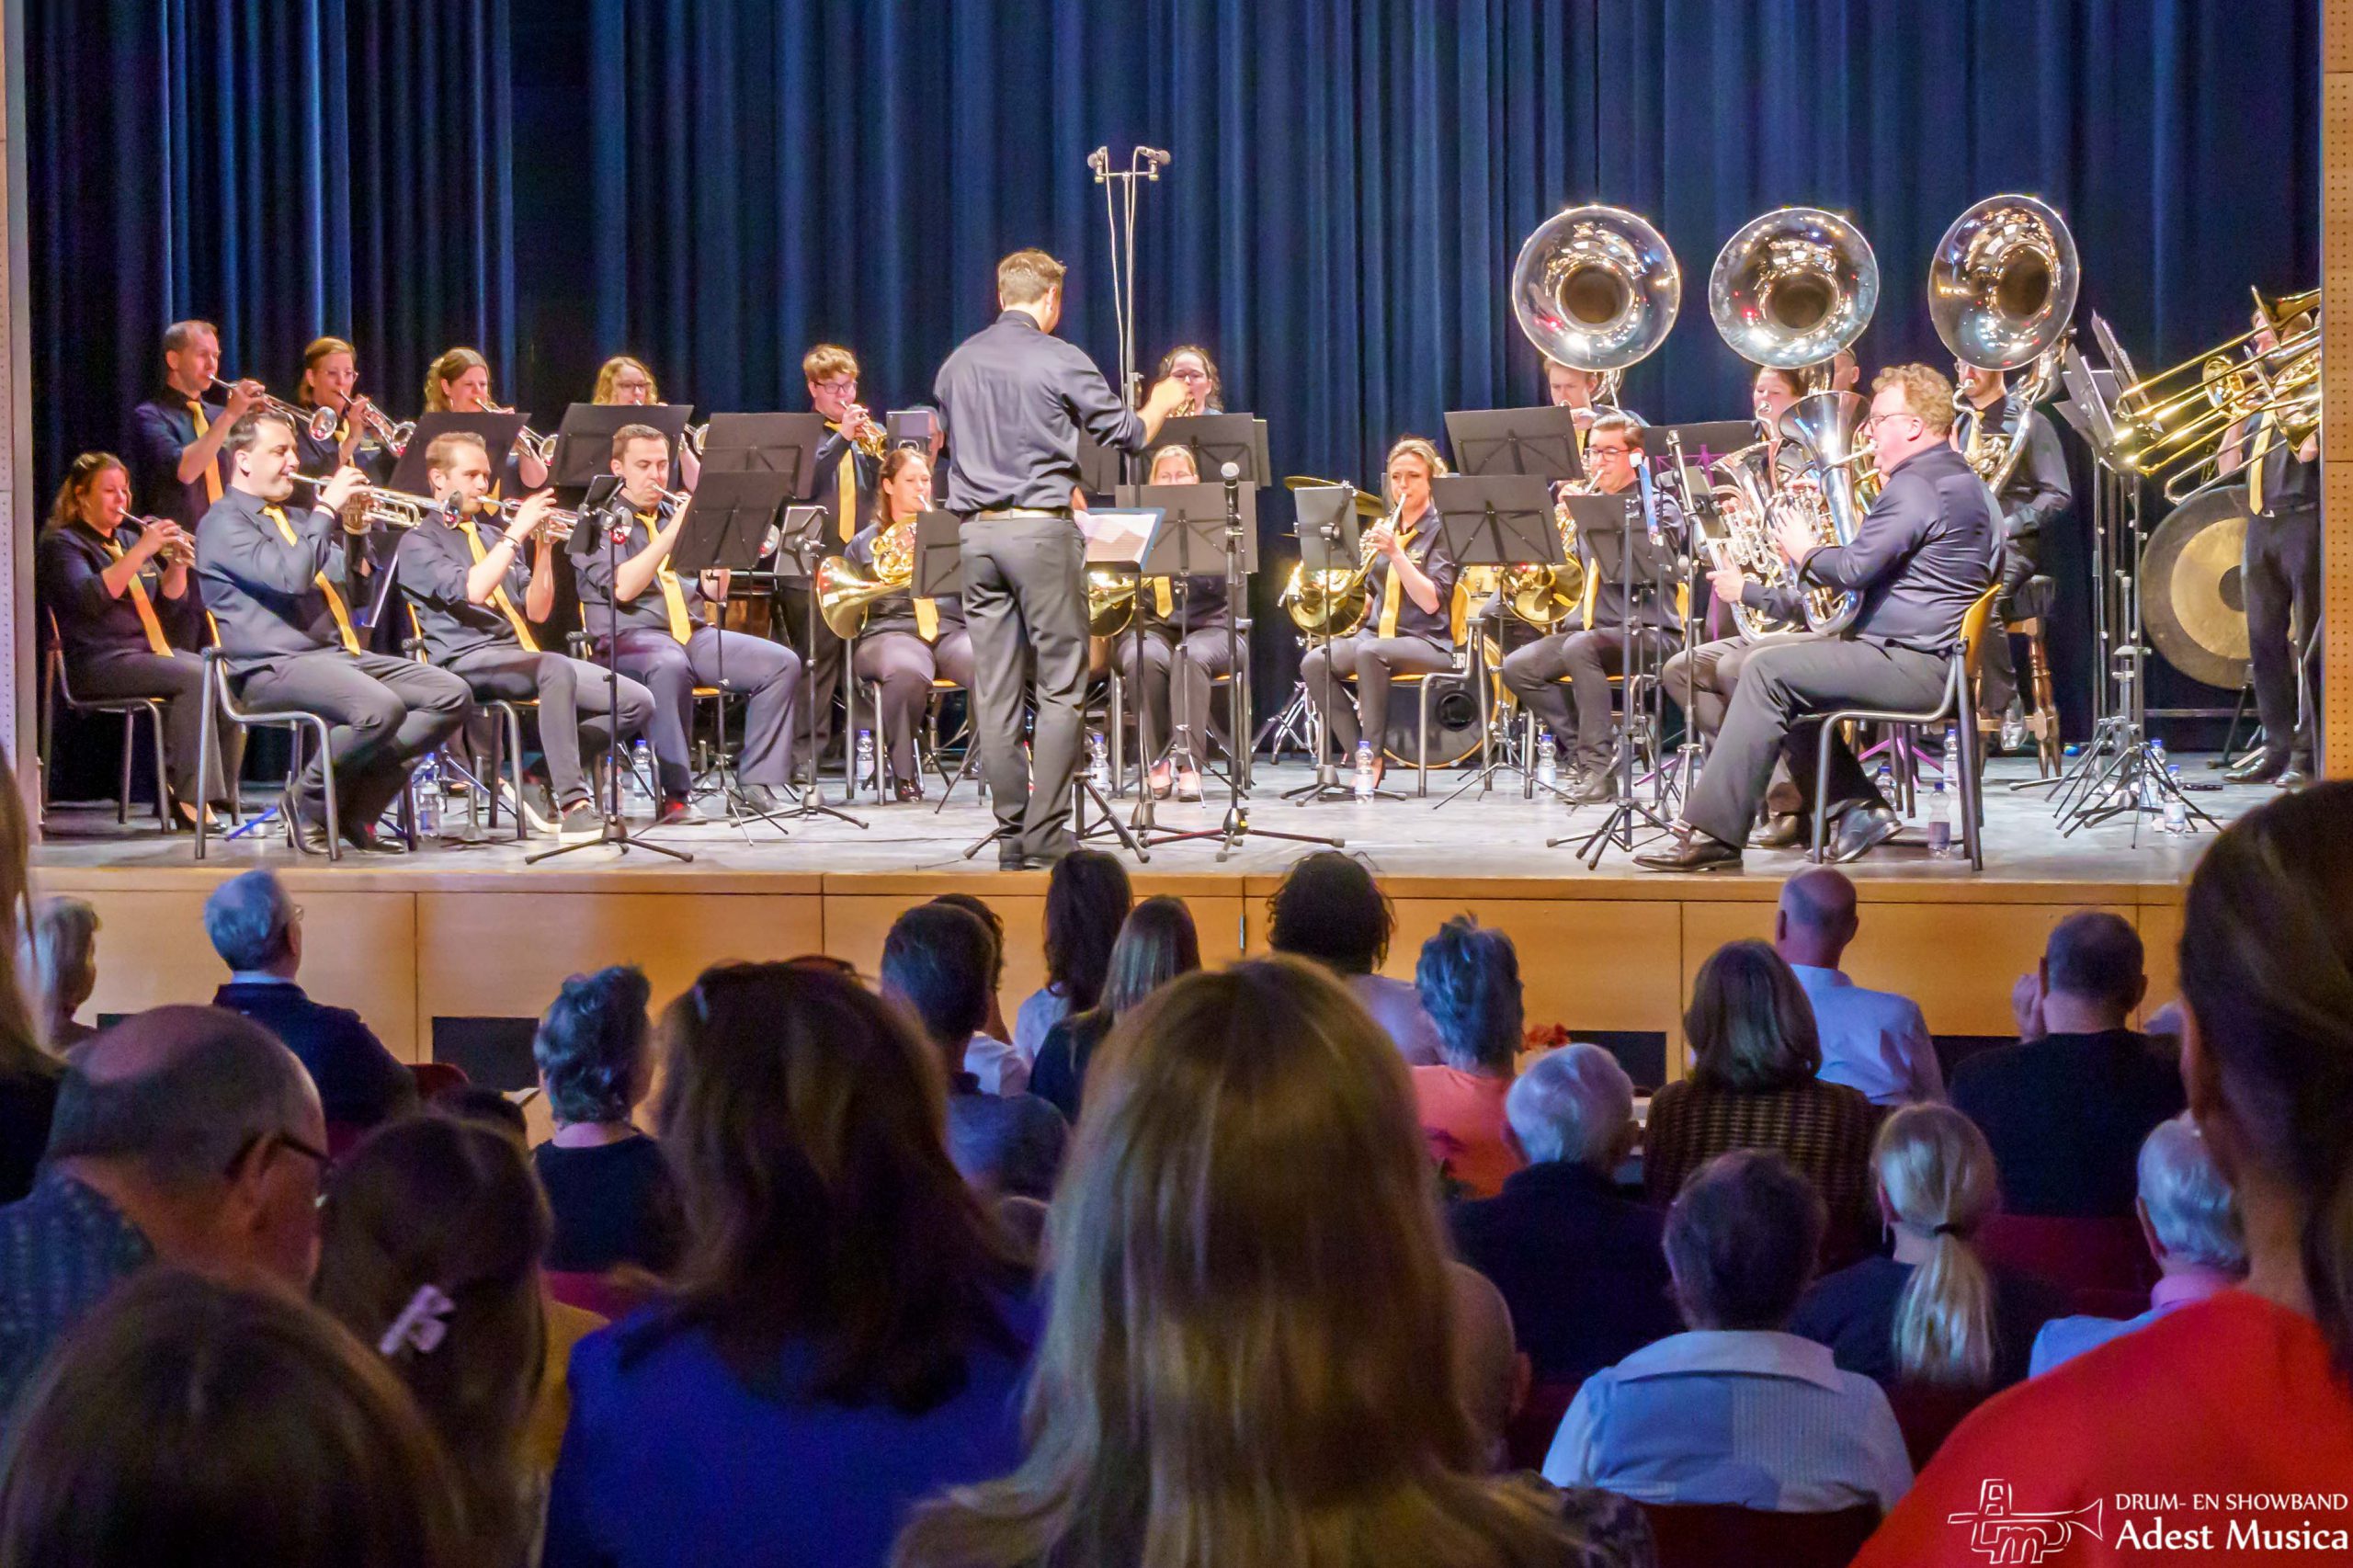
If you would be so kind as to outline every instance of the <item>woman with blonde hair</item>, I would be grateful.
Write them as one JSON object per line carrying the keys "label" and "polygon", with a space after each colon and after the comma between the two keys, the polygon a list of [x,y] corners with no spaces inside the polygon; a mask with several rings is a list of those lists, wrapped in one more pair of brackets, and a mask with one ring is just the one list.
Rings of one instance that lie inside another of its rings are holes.
{"label": "woman with blonde hair", "polygon": [[[423,391],[425,413],[485,413],[496,411],[490,398],[491,378],[487,360],[481,351],[463,346],[449,348],[427,367]],[[510,495],[540,488],[550,481],[546,464],[518,446],[498,469],[503,477],[491,494]]]}
{"label": "woman with blonde hair", "polygon": [[1873,1150],[1878,1207],[1893,1239],[1893,1256],[1872,1256],[1817,1281],[1792,1317],[1791,1331],[1830,1346],[1839,1366],[1889,1386],[1908,1385],[1979,1397],[2023,1380],[2036,1335],[2043,1323],[2065,1311],[2060,1293],[2040,1280],[1985,1263],[1972,1239],[2000,1205],[1994,1155],[1983,1133],[1964,1114],[1942,1104],[1924,1103],[1899,1108],[1881,1127]]}
{"label": "woman with blonde hair", "polygon": [[962,1568],[1051,1562],[1161,1568],[1324,1568],[1338,1564],[1618,1564],[1649,1561],[1646,1527],[1623,1500],[1489,1478],[1456,1380],[1453,1290],[1404,1070],[1388,1041],[1335,979],[1310,965],[1277,957],[1177,978],[1121,1018],[1093,1067],[1073,1159],[1050,1218],[1051,1313],[1027,1403],[1028,1459],[1008,1476],[953,1490],[918,1510],[894,1552],[900,1568]]}
{"label": "woman with blonde hair", "polygon": [[608,359],[600,368],[596,380],[591,401],[597,405],[642,405],[658,404],[663,401],[652,371],[644,362],[631,356],[617,355]]}
{"label": "woman with blonde hair", "polygon": [[[1391,683],[1400,674],[1435,675],[1451,669],[1461,632],[1453,604],[1459,568],[1443,545],[1430,482],[1449,472],[1432,441],[1411,435],[1396,442],[1387,457],[1384,493],[1391,508],[1389,516],[1361,535],[1369,566],[1366,621],[1355,631],[1309,652],[1301,667],[1308,698],[1321,715],[1345,770],[1355,765],[1360,740],[1368,745],[1375,787],[1383,773]],[[1351,701],[1342,677],[1356,676],[1358,696]]]}

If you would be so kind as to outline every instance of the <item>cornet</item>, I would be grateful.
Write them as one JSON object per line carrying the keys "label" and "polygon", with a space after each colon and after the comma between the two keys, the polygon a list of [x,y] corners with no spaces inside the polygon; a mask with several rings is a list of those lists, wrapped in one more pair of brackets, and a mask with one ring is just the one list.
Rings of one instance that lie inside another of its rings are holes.
{"label": "cornet", "polygon": [[[278,398],[265,390],[256,400],[264,409],[305,432],[314,440],[324,440],[331,437],[340,419],[339,411],[323,405],[313,410],[306,410]],[[233,392],[241,382],[230,381],[216,376],[211,381],[211,387]]]}

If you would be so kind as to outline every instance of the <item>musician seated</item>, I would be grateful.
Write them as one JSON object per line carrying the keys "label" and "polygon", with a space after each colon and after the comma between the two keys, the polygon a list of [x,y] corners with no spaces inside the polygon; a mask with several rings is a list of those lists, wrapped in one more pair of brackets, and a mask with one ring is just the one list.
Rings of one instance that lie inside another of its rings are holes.
{"label": "musician seated", "polygon": [[[599,406],[643,406],[662,403],[663,400],[652,370],[643,361],[625,354],[609,358],[599,369],[589,401]],[[676,451],[681,486],[691,494],[699,483],[701,463],[691,441],[681,441]]]}
{"label": "musician seated", "polygon": [[[1984,483],[1947,440],[1953,416],[1952,384],[1934,369],[1914,363],[1881,371],[1863,435],[1874,440],[1883,486],[1849,544],[1819,546],[1802,520],[1778,519],[1773,540],[1802,581],[1861,595],[1860,609],[1849,630],[1759,651],[1748,660],[1716,745],[1687,805],[1675,846],[1634,858],[1646,869],[1696,871],[1735,867],[1777,756],[1786,761],[1802,794],[1824,790],[1838,826],[1833,858],[1850,861],[1894,835],[1898,821],[1842,740],[1833,743],[1830,777],[1815,779],[1816,729],[1805,716],[1843,706],[1923,711],[1938,706],[1948,678],[1948,661],[1969,609],[1989,585],[1999,521]],[[1794,586],[1776,604],[1732,566],[1714,574],[1715,591],[1788,619],[1801,613]]]}
{"label": "musician seated", "polygon": [[908,592],[915,562],[915,519],[931,504],[932,467],[922,449],[903,446],[889,451],[882,460],[876,519],[851,540],[846,554],[856,564],[880,577],[875,559],[881,544],[890,575],[908,574],[900,590],[870,602],[865,622],[853,645],[853,674],[877,685],[880,730],[888,749],[894,799],[904,801],[923,799],[921,770],[915,748],[915,731],[925,711],[934,679],[945,678],[970,690],[973,670],[972,642],[964,625],[961,598],[915,598]]}
{"label": "musician seated", "polygon": [[701,821],[691,801],[688,741],[694,689],[699,683],[749,695],[737,770],[744,798],[756,811],[779,810],[787,778],[791,724],[802,663],[793,652],[762,637],[723,631],[704,622],[707,604],[725,598],[728,574],[718,571],[684,583],[669,563],[689,508],[686,498],[670,493],[668,440],[651,426],[629,425],[614,434],[610,469],[622,482],[615,500],[588,526],[574,529],[571,541],[585,625],[601,654],[608,642],[615,644],[619,667],[649,688],[654,704],[649,733],[655,756],[661,799],[656,822],[670,824]]}
{"label": "musician seated", "polygon": [[1197,345],[1186,344],[1172,348],[1161,358],[1155,381],[1174,381],[1187,394],[1184,402],[1176,412],[1179,416],[1224,413],[1222,377],[1207,349]]}
{"label": "musician seated", "polygon": [[260,403],[267,391],[257,381],[215,385],[222,354],[216,327],[207,322],[191,320],[172,324],[163,335],[164,382],[158,393],[132,409],[131,460],[134,471],[136,501],[142,513],[165,517],[190,530],[223,494],[229,467],[223,449],[230,426]]}
{"label": "musician seated", "polygon": [[384,422],[367,398],[355,395],[358,380],[355,347],[347,340],[322,335],[305,347],[302,374],[296,392],[295,405],[308,413],[324,408],[337,411],[335,426],[323,437],[313,437],[307,429],[297,430],[297,453],[302,472],[325,474],[344,466],[355,466],[375,482],[389,477],[394,455],[371,427],[371,415],[377,423]]}
{"label": "musician seated", "polygon": [[[89,452],[76,459],[55,497],[50,519],[37,547],[38,598],[55,620],[71,690],[81,699],[156,698],[163,702],[171,791],[179,819],[193,825],[199,802],[208,801],[199,746],[202,715],[202,608],[191,578],[194,540],[169,518],[129,519],[131,483],[126,466],[111,453]],[[239,749],[223,736],[210,785],[210,804],[225,803]]]}
{"label": "musician seated", "polygon": [[[424,410],[428,413],[447,412],[467,414],[511,412],[491,402],[489,369],[484,356],[469,347],[451,347],[428,366],[424,385]],[[494,476],[493,495],[523,494],[544,486],[550,478],[547,464],[519,443]]]}
{"label": "musician seated", "polygon": [[[1305,689],[1345,767],[1351,766],[1360,738],[1370,742],[1375,785],[1384,773],[1390,687],[1395,674],[1437,674],[1451,670],[1460,636],[1451,604],[1460,567],[1443,547],[1430,481],[1448,472],[1433,443],[1423,437],[1408,437],[1397,442],[1389,454],[1385,478],[1391,516],[1362,534],[1368,559],[1365,588],[1370,626],[1309,651],[1301,668]],[[1357,676],[1358,689],[1354,701],[1336,676]]]}
{"label": "musician seated", "polygon": [[[1638,580],[1631,585],[1631,641],[1627,637],[1628,586],[1617,572],[1604,571],[1581,537],[1578,550],[1590,585],[1585,624],[1578,630],[1551,634],[1511,653],[1501,667],[1504,685],[1556,735],[1574,736],[1569,799],[1578,803],[1610,800],[1616,791],[1608,678],[1647,658],[1663,658],[1681,631],[1672,585]],[[1586,460],[1595,494],[1640,499],[1638,468],[1644,450],[1643,427],[1631,416],[1613,410],[1597,416],[1586,435]],[[1647,500],[1660,534],[1671,549],[1680,549],[1684,518],[1670,497],[1654,493]],[[1651,519],[1637,517],[1631,525],[1638,533]]]}
{"label": "musician seated", "polygon": [[[1164,576],[1143,584],[1138,600],[1141,637],[1131,631],[1113,640],[1114,652],[1130,691],[1136,692],[1142,753],[1152,760],[1149,776],[1154,798],[1166,798],[1173,789],[1180,801],[1199,801],[1202,795],[1197,760],[1211,722],[1211,699],[1214,676],[1231,674],[1233,650],[1226,582],[1221,561],[1218,572],[1192,574],[1179,583]],[[1191,450],[1170,445],[1154,453],[1149,481],[1152,484],[1197,483],[1201,480]],[[1172,687],[1182,692],[1172,722]],[[1176,355],[1179,366],[1199,350],[1182,350]]]}
{"label": "musician seated", "polygon": [[397,837],[380,837],[376,820],[403,790],[411,767],[462,725],[472,706],[465,682],[449,672],[364,650],[353,625],[349,594],[361,576],[356,534],[347,531],[337,514],[363,485],[358,470],[340,469],[320,487],[313,506],[294,506],[295,433],[285,418],[265,412],[240,418],[227,438],[233,471],[228,494],[205,514],[197,532],[197,574],[204,602],[216,619],[227,674],[248,707],[314,712],[330,722],[327,759],[312,756],[283,802],[291,833],[306,850],[325,850],[324,763],[334,767],[342,836],[362,850],[397,852],[406,847]]}
{"label": "musician seated", "polygon": [[[396,555],[397,580],[415,614],[429,659],[464,679],[475,699],[537,700],[540,744],[555,808],[557,836],[565,843],[594,841],[603,834],[603,816],[594,800],[582,760],[606,754],[617,728],[623,743],[644,730],[653,716],[654,697],[641,683],[622,676],[616,693],[608,670],[541,647],[532,626],[546,622],[555,604],[555,544],[548,529],[553,494],[540,491],[521,501],[511,522],[485,500],[492,478],[485,444],[471,433],[454,432],[436,437],[426,450],[427,478],[437,507],[424,522],[405,533]],[[496,531],[486,544],[478,517],[491,522]]]}

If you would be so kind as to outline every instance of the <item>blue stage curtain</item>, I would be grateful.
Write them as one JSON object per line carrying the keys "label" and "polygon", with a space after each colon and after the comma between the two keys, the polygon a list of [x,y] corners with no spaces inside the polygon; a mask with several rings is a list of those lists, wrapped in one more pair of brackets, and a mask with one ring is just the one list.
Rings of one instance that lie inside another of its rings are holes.
{"label": "blue stage curtain", "polygon": [[[1973,199],[2007,187],[2042,194],[2068,216],[2085,256],[2085,297],[2150,364],[2239,330],[2247,286],[2304,288],[2318,277],[2318,0],[1062,0],[780,4],[778,0],[35,0],[33,195],[44,474],[116,428],[153,359],[153,330],[179,312],[222,316],[233,368],[285,384],[293,354],[321,326],[358,332],[367,379],[409,413],[423,356],[469,337],[492,353],[503,392],[551,420],[613,351],[646,357],[669,397],[719,409],[803,406],[800,355],[818,340],[852,346],[875,407],[926,399],[940,358],[993,313],[993,263],[1008,249],[1040,244],[1072,264],[1067,334],[1111,368],[1110,241],[1086,152],[1161,145],[1175,160],[1142,199],[1138,345],[1146,368],[1173,342],[1206,343],[1223,369],[1228,403],[1270,419],[1276,468],[1369,480],[1398,434],[1438,434],[1445,410],[1529,403],[1542,392],[1535,353],[1512,325],[1505,287],[1520,240],[1564,203],[1609,200],[1658,222],[1684,267],[1684,315],[1665,350],[1627,378],[1626,403],[1657,418],[1740,415],[1748,377],[1706,319],[1706,272],[1723,239],[1765,207],[1805,202],[1847,210],[1874,244],[1885,283],[1863,362],[1945,358],[1924,308],[1927,255],[1948,222]],[[1295,653],[1262,587],[1261,699],[1281,694]],[[2093,656],[2079,635],[2054,649],[2078,727]],[[2069,528],[2052,548],[2083,626],[2081,536]],[[1272,562],[1290,510],[1264,509]]]}

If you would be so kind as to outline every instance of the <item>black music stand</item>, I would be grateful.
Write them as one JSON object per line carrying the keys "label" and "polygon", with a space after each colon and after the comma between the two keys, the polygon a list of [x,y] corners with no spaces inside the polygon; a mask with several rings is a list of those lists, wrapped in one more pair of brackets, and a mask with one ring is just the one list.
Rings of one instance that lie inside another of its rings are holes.
{"label": "black music stand", "polygon": [[938,410],[926,405],[919,405],[889,413],[885,422],[886,449],[905,446],[915,446],[928,453],[933,451],[941,436],[943,428]]}
{"label": "black music stand", "polygon": [[434,439],[447,434],[470,434],[481,440],[491,456],[494,480],[513,450],[528,419],[519,413],[502,414],[441,412],[422,414],[415,422],[416,427],[383,488],[420,496],[431,495],[426,453]]}
{"label": "black music stand", "polygon": [[1148,449],[1154,452],[1169,446],[1182,447],[1192,454],[1197,473],[1211,483],[1229,461],[1239,467],[1238,483],[1248,487],[1276,483],[1268,460],[1267,423],[1245,412],[1168,416]]}
{"label": "black music stand", "polygon": [[[1593,571],[1618,579],[1621,591],[1621,665],[1625,681],[1623,709],[1617,725],[1610,767],[1620,779],[1617,798],[1608,817],[1581,845],[1577,853],[1590,869],[1597,869],[1608,843],[1631,850],[1636,823],[1653,827],[1661,835],[1674,832],[1671,822],[1636,799],[1634,774],[1638,731],[1637,714],[1651,677],[1644,668],[1648,640],[1636,643],[1637,587],[1654,597],[1676,575],[1674,559],[1645,520],[1640,490],[1631,487],[1620,494],[1569,497],[1572,515]],[[1547,839],[1547,847],[1556,847],[1575,835]]]}
{"label": "black music stand", "polygon": [[[1294,491],[1295,533],[1301,549],[1300,581],[1303,586],[1319,571],[1355,572],[1362,562],[1359,519],[1356,507],[1359,492],[1350,483],[1329,486],[1310,486]],[[1330,712],[1336,672],[1332,669],[1328,648],[1335,637],[1309,635],[1328,650],[1323,679],[1323,700],[1318,712],[1315,778],[1312,782],[1284,792],[1282,797],[1300,806],[1332,799],[1354,800],[1353,789],[1340,780],[1338,764],[1326,758],[1329,728],[1320,715]]]}
{"label": "black music stand", "polygon": [[634,425],[651,426],[663,434],[673,463],[677,460],[682,436],[693,410],[691,404],[601,404],[575,403],[568,406],[559,428],[549,469],[549,484],[560,488],[583,488],[596,478],[610,472],[613,438],[621,428]]}
{"label": "black music stand", "polygon": [[814,483],[814,454],[827,435],[822,415],[806,413],[715,413],[708,423],[699,460],[704,472],[754,472],[780,474],[793,483],[786,499],[798,502],[809,498]]}
{"label": "black music stand", "polygon": [[1103,447],[1082,429],[1077,439],[1076,460],[1081,472],[1080,489],[1090,495],[1111,495],[1125,480],[1125,453],[1119,449]]}
{"label": "black music stand", "polygon": [[[1548,473],[1528,473],[1497,472],[1477,477],[1446,476],[1432,480],[1432,498],[1438,514],[1439,539],[1459,568],[1565,564]],[[1476,785],[1483,795],[1491,788],[1497,770],[1520,770],[1508,753],[1499,761],[1493,750],[1491,714],[1495,706],[1489,689],[1483,637],[1473,637],[1470,667],[1473,689],[1481,704],[1481,767],[1432,809],[1442,809]],[[1485,619],[1484,608],[1472,619]]]}
{"label": "black music stand", "polygon": [[1684,462],[1705,472],[1709,466],[1737,450],[1756,444],[1758,438],[1755,421],[1715,421],[1650,426],[1644,432],[1644,454],[1654,463],[1679,449]]}
{"label": "black music stand", "polygon": [[1449,445],[1460,474],[1472,477],[1502,474],[1533,475],[1557,482],[1582,478],[1584,473],[1573,410],[1565,407],[1544,407],[1449,412],[1444,415]]}
{"label": "black music stand", "polygon": [[[797,504],[786,506],[781,524],[767,534],[762,558],[771,563],[765,574],[780,586],[799,583],[809,597],[801,631],[803,734],[812,761],[808,783],[796,791],[795,805],[780,814],[789,819],[824,815],[866,829],[870,823],[824,802],[815,756],[814,679],[813,676],[819,623],[822,619],[815,583],[819,564],[827,552],[823,535],[828,514],[822,506]],[[845,805],[854,802],[857,786],[854,746],[845,760]],[[850,649],[845,646],[845,665],[849,663]],[[829,625],[824,634],[834,635]]]}
{"label": "black music stand", "polygon": [[[525,856],[527,866],[587,847],[611,846],[626,854],[631,848],[642,848],[684,862],[692,862],[692,854],[634,836],[628,830],[622,801],[623,767],[618,722],[607,725],[607,793],[599,835],[595,839],[545,849]],[[597,528],[609,582],[618,566],[620,480],[609,472],[588,483],[575,528]],[[619,715],[618,620],[615,617],[614,633],[606,639],[605,660],[609,714]],[[513,416],[519,430],[520,416]],[[410,450],[419,450],[413,440]]]}

